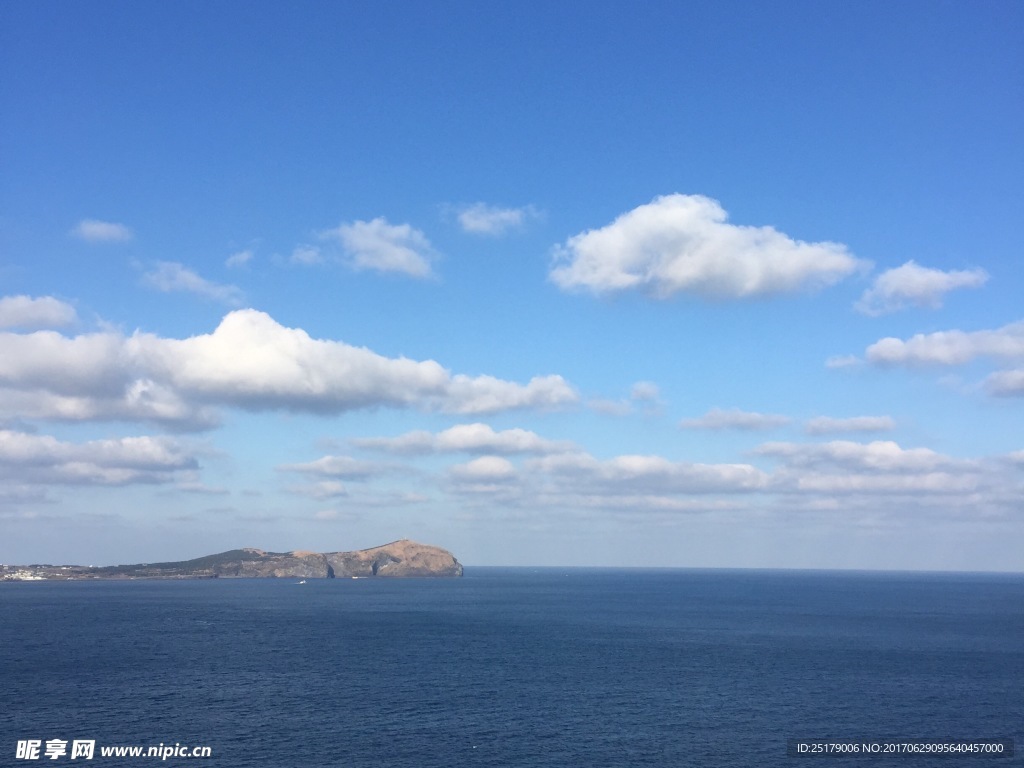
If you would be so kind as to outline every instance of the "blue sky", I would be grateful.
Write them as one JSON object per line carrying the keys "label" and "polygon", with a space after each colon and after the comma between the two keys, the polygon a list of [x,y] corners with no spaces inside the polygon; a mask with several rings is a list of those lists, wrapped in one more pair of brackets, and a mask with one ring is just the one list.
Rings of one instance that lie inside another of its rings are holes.
{"label": "blue sky", "polygon": [[465,563],[1024,570],[1024,269],[1019,222],[1024,221],[1024,8],[1018,3],[646,3],[402,3],[9,2],[0,11],[0,562],[104,562],[172,560],[240,546],[345,550],[407,537],[447,546]]}

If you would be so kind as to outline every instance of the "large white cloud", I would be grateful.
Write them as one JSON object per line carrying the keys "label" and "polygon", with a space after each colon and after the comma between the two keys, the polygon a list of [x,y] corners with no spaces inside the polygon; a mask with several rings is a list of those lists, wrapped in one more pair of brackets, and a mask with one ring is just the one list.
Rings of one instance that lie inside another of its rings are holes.
{"label": "large white cloud", "polygon": [[82,219],[71,231],[71,235],[88,242],[98,243],[107,242],[127,242],[133,238],[133,233],[130,228],[122,224],[94,219]]}
{"label": "large white cloud", "polygon": [[957,330],[942,331],[928,334],[918,334],[905,341],[894,337],[883,338],[866,349],[866,358],[873,363],[883,365],[960,365],[982,357],[1001,359],[1024,359],[1024,321],[1017,321],[997,329],[968,332]]}
{"label": "large white cloud", "polygon": [[560,376],[537,377],[524,384],[483,376],[453,375],[437,362],[385,357],[338,341],[311,338],[304,330],[281,326],[268,315],[253,309],[228,313],[214,332],[183,339],[170,339],[139,331],[128,338],[114,331],[68,337],[49,330],[22,334],[0,332],[0,393],[12,396],[0,399],[0,416],[69,419],[127,418],[180,423],[184,426],[208,426],[214,418],[211,406],[234,406],[254,410],[276,409],[328,413],[380,406],[407,407],[454,413],[487,413],[518,408],[552,408],[576,402],[578,395]]}
{"label": "large white cloud", "polygon": [[338,228],[321,233],[324,238],[339,240],[346,253],[349,266],[356,270],[369,270],[404,274],[415,278],[426,278],[432,275],[431,262],[438,256],[423,233],[407,224],[391,225],[382,216],[369,221],[358,221],[342,224]]}
{"label": "large white cloud", "polygon": [[51,484],[120,485],[135,483],[171,483],[181,471],[196,469],[197,460],[172,438],[144,436],[91,441],[79,444],[64,442],[53,437],[0,429],[0,475],[22,482]]}
{"label": "large white cloud", "polygon": [[934,308],[941,307],[945,294],[955,289],[981,287],[988,279],[988,274],[983,269],[946,271],[923,267],[911,260],[899,267],[887,270],[876,277],[872,285],[862,296],[855,306],[857,310],[867,315],[876,316],[893,312],[912,306]]}
{"label": "large white cloud", "polygon": [[775,414],[764,414],[756,412],[746,412],[736,408],[730,409],[713,408],[699,418],[684,419],[680,423],[680,427],[686,429],[697,429],[720,430],[733,429],[751,431],[773,429],[789,423],[790,419],[786,416]]}
{"label": "large white cloud", "polygon": [[562,289],[585,289],[598,294],[637,289],[663,299],[681,292],[712,298],[739,298],[799,291],[831,285],[868,264],[855,258],[843,244],[828,242],[811,243],[795,240],[771,227],[742,226],[728,223],[726,212],[717,201],[698,195],[675,194],[659,197],[624,214],[605,227],[576,234],[555,250],[556,261],[549,278]]}
{"label": "large white cloud", "polygon": [[71,305],[49,296],[35,298],[23,295],[0,297],[0,328],[20,328],[25,329],[58,328],[73,324],[77,318],[77,313]]}
{"label": "large white cloud", "polygon": [[521,454],[543,454],[569,451],[574,449],[574,445],[566,441],[554,441],[543,438],[532,431],[516,428],[498,431],[483,423],[460,424],[437,433],[425,431],[414,431],[392,438],[363,438],[352,440],[353,444],[359,447],[401,455],[421,455],[443,453],[496,454],[500,455]]}

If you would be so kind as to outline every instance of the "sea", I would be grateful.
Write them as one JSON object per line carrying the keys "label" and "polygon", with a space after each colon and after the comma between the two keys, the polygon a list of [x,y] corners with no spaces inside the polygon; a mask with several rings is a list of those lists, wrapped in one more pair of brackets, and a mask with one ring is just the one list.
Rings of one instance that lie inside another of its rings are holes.
{"label": "sea", "polygon": [[[732,570],[467,567],[462,579],[402,579],[0,582],[0,766],[84,764],[296,768],[319,766],[363,768],[702,766],[1024,766],[1024,575]],[[150,757],[105,756],[100,749],[136,746],[163,750]],[[1002,744],[985,752],[927,745]],[[871,750],[899,744],[918,745],[901,752]]]}

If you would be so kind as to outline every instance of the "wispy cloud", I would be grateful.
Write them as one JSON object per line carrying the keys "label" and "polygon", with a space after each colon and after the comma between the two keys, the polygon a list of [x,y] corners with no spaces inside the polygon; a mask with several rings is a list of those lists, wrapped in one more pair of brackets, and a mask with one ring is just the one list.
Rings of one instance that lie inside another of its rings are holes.
{"label": "wispy cloud", "polygon": [[868,264],[852,256],[844,245],[831,242],[809,243],[795,240],[773,228],[736,225],[727,222],[727,214],[717,201],[698,195],[675,194],[661,197],[623,214],[607,226],[575,235],[554,250],[556,261],[549,278],[562,289],[585,289],[597,294],[636,290],[661,298],[687,293],[709,298],[734,299],[807,290],[831,285]]}
{"label": "wispy cloud", "polygon": [[749,464],[707,464],[672,461],[657,455],[624,455],[601,461],[586,453],[549,456],[529,461],[526,466],[530,471],[556,478],[564,489],[591,494],[595,492],[665,494],[745,493],[763,489],[768,481],[768,475]]}
{"label": "wispy cloud", "polygon": [[649,403],[658,403],[660,396],[660,388],[656,383],[648,381],[638,381],[633,384],[630,391],[630,399],[634,401]]}
{"label": "wispy cloud", "polygon": [[945,271],[923,267],[911,260],[899,267],[887,270],[876,277],[872,287],[865,291],[854,307],[861,313],[872,316],[877,316],[898,311],[911,306],[933,308],[941,307],[945,294],[959,288],[978,288],[988,280],[988,274],[982,269],[955,271]]}
{"label": "wispy cloud", "polygon": [[680,427],[686,429],[726,430],[730,429],[752,431],[772,429],[788,424],[790,420],[787,416],[772,414],[764,414],[756,412],[746,412],[736,408],[728,409],[712,408],[705,414],[698,418],[685,419],[680,422]]}
{"label": "wispy cloud", "polygon": [[587,401],[586,406],[596,412],[611,416],[626,416],[635,412],[638,405],[648,415],[659,413],[662,405],[660,387],[653,382],[647,381],[638,381],[633,384],[630,390],[628,398],[619,399],[593,398]]}
{"label": "wispy cloud", "polygon": [[497,456],[482,456],[468,462],[451,467],[449,471],[450,477],[458,482],[483,483],[505,482],[514,479],[516,475],[516,470],[513,464],[506,458]]}
{"label": "wispy cloud", "polygon": [[361,461],[345,456],[328,455],[314,461],[305,463],[280,465],[278,469],[282,471],[287,471],[326,478],[357,480],[362,480],[386,470],[386,468],[379,465]]}
{"label": "wispy cloud", "polygon": [[437,254],[424,234],[408,224],[392,225],[382,216],[369,221],[357,221],[343,224],[336,228],[322,233],[322,237],[339,241],[345,252],[348,266],[356,271],[369,270],[388,273],[396,273],[422,279],[432,276],[431,262],[437,258]]}
{"label": "wispy cloud", "polygon": [[298,264],[307,266],[322,263],[324,259],[319,248],[313,245],[301,245],[294,248],[290,257],[289,261],[294,264]]}
{"label": "wispy cloud", "polygon": [[349,495],[348,491],[344,484],[338,481],[330,480],[325,480],[296,486],[290,486],[286,489],[291,493],[320,501],[345,497]]}
{"label": "wispy cloud", "polygon": [[828,358],[825,362],[825,367],[831,369],[855,368],[863,364],[864,361],[856,355],[836,355]]}
{"label": "wispy cloud", "polygon": [[998,371],[988,376],[983,384],[990,394],[1000,397],[1024,397],[1024,369],[1013,369],[1015,370]]}
{"label": "wispy cloud", "polygon": [[521,228],[528,220],[538,218],[541,213],[532,206],[528,206],[516,208],[508,208],[489,205],[481,202],[457,208],[457,218],[462,230],[468,233],[495,236],[501,236],[512,230]]}
{"label": "wispy cloud", "polygon": [[156,268],[143,276],[144,283],[162,292],[187,292],[230,305],[239,306],[244,300],[244,295],[240,289],[232,285],[220,284],[208,281],[178,262],[158,262]]}
{"label": "wispy cloud", "polygon": [[126,242],[132,240],[134,236],[132,230],[123,224],[93,219],[82,219],[71,231],[72,235],[87,242],[98,243],[107,243]]}
{"label": "wispy cloud", "polygon": [[237,268],[247,265],[254,257],[254,251],[250,249],[244,249],[233,254],[226,259],[225,266],[229,268]]}
{"label": "wispy cloud", "polygon": [[813,435],[848,432],[873,432],[888,431],[895,428],[895,420],[889,416],[864,416],[841,418],[837,418],[821,416],[808,420],[805,425],[805,433]]}
{"label": "wispy cloud", "polygon": [[437,433],[422,431],[409,432],[393,438],[360,438],[352,440],[352,444],[358,447],[400,455],[421,455],[445,453],[495,454],[503,455],[516,454],[544,454],[575,450],[575,445],[567,441],[554,441],[543,438],[534,432],[517,428],[498,431],[483,423],[457,425]]}

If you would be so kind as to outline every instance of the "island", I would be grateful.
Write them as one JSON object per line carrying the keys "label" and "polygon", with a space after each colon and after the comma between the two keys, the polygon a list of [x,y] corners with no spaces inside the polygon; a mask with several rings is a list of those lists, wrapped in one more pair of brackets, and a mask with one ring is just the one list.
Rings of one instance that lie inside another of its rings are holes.
{"label": "island", "polygon": [[302,550],[280,553],[251,548],[238,549],[185,561],[109,566],[47,565],[0,565],[0,581],[19,581],[115,579],[308,578],[347,578],[460,577],[464,568],[449,551],[438,547],[402,539],[381,546],[355,551],[320,553]]}

